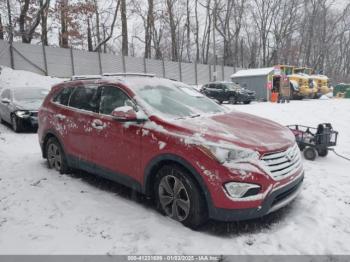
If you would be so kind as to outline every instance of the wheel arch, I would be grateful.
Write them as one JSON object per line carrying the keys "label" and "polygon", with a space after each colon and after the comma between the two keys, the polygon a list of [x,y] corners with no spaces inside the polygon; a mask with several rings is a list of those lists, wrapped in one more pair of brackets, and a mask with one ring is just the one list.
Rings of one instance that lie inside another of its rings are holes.
{"label": "wheel arch", "polygon": [[152,159],[147,166],[144,173],[144,181],[142,189],[144,194],[149,197],[152,197],[153,191],[153,185],[154,185],[157,172],[164,166],[174,164],[179,166],[185,170],[189,173],[191,177],[196,183],[206,200],[208,211],[212,205],[211,197],[208,189],[202,177],[188,161],[179,156],[172,154],[163,154]]}
{"label": "wheel arch", "polygon": [[43,158],[47,158],[46,146],[49,139],[53,137],[53,138],[57,139],[61,146],[64,152],[65,152],[65,150],[64,145],[59,137],[56,133],[56,132],[52,130],[48,130],[43,137],[42,143],[41,148],[42,146],[42,156]]}

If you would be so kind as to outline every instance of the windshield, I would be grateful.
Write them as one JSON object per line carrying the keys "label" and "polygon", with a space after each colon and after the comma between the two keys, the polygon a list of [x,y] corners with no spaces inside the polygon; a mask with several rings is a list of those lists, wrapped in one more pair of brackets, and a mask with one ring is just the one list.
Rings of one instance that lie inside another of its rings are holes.
{"label": "windshield", "polygon": [[49,90],[42,88],[23,88],[19,89],[15,89],[14,92],[14,99],[17,101],[32,101],[43,100],[49,92]]}
{"label": "windshield", "polygon": [[200,93],[191,87],[179,82],[161,79],[150,79],[139,82],[131,81],[130,85],[142,101],[146,103],[146,107],[161,114],[165,114],[170,117],[177,119],[185,117],[197,117],[203,114],[210,114],[226,112],[224,108],[220,106],[210,99]]}

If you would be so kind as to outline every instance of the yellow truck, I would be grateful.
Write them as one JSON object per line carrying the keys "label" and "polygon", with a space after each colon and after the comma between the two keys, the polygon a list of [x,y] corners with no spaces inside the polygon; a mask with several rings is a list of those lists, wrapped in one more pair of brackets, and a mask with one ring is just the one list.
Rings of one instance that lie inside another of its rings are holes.
{"label": "yellow truck", "polygon": [[294,73],[297,74],[304,74],[309,75],[309,78],[312,79],[313,83],[313,87],[317,89],[317,94],[318,97],[322,95],[328,94],[328,93],[332,92],[332,89],[330,88],[329,79],[327,76],[323,75],[315,74],[313,69],[312,68],[304,67],[298,67],[294,68]]}
{"label": "yellow truck", "polygon": [[311,75],[310,78],[313,79],[314,83],[318,90],[318,92],[320,95],[324,95],[328,94],[332,92],[332,88],[330,86],[330,82],[328,77],[324,75]]}
{"label": "yellow truck", "polygon": [[312,79],[307,74],[306,75],[304,70],[300,71],[298,71],[302,68],[297,68],[293,66],[285,65],[279,65],[275,68],[282,70],[280,71],[287,75],[290,82],[290,86],[292,93],[292,97],[296,99],[309,98],[313,98],[317,97],[318,88],[314,87],[314,83]]}

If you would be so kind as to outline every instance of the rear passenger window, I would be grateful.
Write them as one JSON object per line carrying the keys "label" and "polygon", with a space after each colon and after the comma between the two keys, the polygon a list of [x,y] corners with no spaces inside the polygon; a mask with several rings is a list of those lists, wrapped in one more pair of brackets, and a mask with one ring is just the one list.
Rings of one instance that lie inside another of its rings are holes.
{"label": "rear passenger window", "polygon": [[53,99],[53,101],[62,105],[63,105],[67,106],[69,101],[70,96],[74,88],[64,88],[64,89],[60,91],[58,95]]}
{"label": "rear passenger window", "polygon": [[69,106],[75,108],[84,110],[98,113],[99,109],[99,100],[100,102],[99,94],[97,86],[86,86],[84,87],[76,87],[73,92],[69,101]]}

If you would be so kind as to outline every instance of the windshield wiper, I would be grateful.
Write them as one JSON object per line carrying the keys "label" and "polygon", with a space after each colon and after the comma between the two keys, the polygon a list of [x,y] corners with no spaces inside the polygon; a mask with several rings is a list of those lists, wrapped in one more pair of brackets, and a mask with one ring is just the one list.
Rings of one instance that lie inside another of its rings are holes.
{"label": "windshield wiper", "polygon": [[202,116],[199,114],[194,114],[196,115],[191,115],[190,118],[194,118]]}

